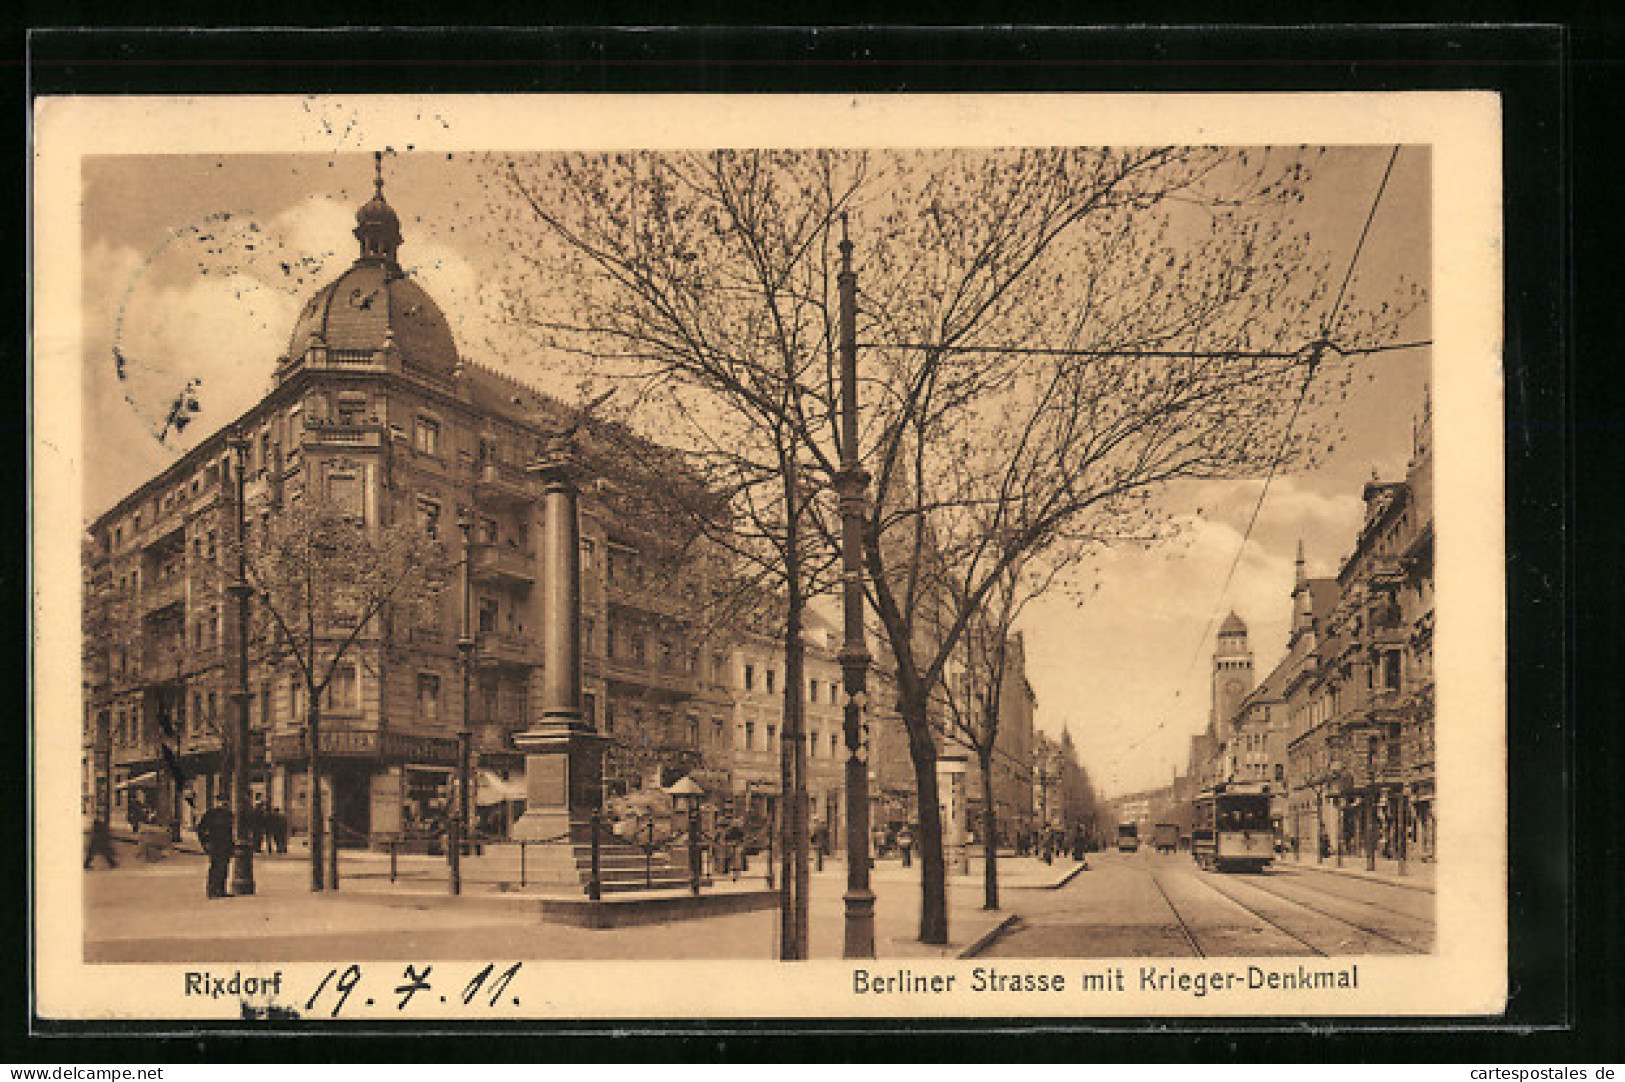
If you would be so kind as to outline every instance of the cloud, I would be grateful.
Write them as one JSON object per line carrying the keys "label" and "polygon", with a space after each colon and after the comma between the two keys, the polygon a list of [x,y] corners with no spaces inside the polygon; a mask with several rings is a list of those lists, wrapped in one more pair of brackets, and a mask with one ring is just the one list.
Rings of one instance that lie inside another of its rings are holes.
{"label": "cloud", "polygon": [[1156,547],[1120,546],[1103,553],[1092,570],[1099,586],[1081,608],[1050,597],[1031,604],[1022,622],[1027,635],[1029,677],[1039,698],[1039,726],[1055,733],[1068,726],[1093,777],[1106,792],[1120,792],[1167,783],[1174,766],[1184,768],[1189,736],[1207,726],[1212,649],[1218,623],[1233,609],[1248,625],[1257,681],[1263,679],[1283,655],[1289,626],[1297,540],[1305,540],[1310,575],[1330,574],[1351,545],[1363,511],[1358,494],[1319,491],[1303,479],[1275,479],[1244,550],[1241,540],[1258,495],[1259,482],[1187,485],[1169,496],[1184,509],[1174,516],[1177,537]]}
{"label": "cloud", "polygon": [[[98,464],[86,477],[85,512],[93,516],[254,404],[264,394],[297,312],[298,300],[247,272],[194,276],[183,285],[164,261],[191,258],[185,251],[165,251],[154,257],[138,257],[124,287],[87,283],[84,371],[86,461]],[[183,430],[165,429],[171,403],[191,385],[200,408]],[[128,250],[97,253],[110,266],[132,268]],[[115,345],[123,366],[113,359]]]}

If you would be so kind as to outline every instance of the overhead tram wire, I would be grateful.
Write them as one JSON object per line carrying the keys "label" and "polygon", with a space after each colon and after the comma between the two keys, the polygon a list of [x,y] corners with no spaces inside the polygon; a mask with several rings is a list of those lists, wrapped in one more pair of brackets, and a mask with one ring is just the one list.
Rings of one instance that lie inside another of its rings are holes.
{"label": "overhead tram wire", "polygon": [[[1397,143],[1392,150],[1336,297],[1323,322],[1321,339],[1304,348],[1311,350],[1306,379],[1294,406],[1276,454],[1267,473],[1247,526],[1192,656],[1190,667],[1194,667],[1227,593],[1261,511],[1273,479],[1283,457],[1321,355],[1329,348],[1346,355],[1380,352],[1379,348],[1341,350],[1330,341],[1330,335],[1336,326],[1344,299],[1396,161],[1400,147]],[[1425,343],[1407,343],[1386,347],[1390,349],[1407,348]]]}
{"label": "overhead tram wire", "polygon": [[[1109,358],[1210,359],[1217,358],[1279,360],[1302,356],[1307,347],[1292,351],[1091,349],[1035,347],[1009,347],[993,345],[935,345],[927,343],[872,343],[860,343],[860,348],[879,349],[883,348],[925,350],[953,353],[1000,353],[1027,356],[1086,357]],[[1321,345],[1345,356],[1365,355],[1430,347],[1434,343],[1429,339],[1362,347],[1340,346],[1324,338],[1310,345]]]}

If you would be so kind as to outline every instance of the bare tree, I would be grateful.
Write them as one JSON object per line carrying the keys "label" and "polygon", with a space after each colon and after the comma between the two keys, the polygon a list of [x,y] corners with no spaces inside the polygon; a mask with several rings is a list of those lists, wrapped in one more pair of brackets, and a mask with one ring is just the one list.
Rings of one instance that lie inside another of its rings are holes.
{"label": "bare tree", "polygon": [[[573,353],[602,377],[631,383],[631,416],[686,452],[685,465],[726,501],[726,517],[702,516],[710,540],[731,555],[760,595],[778,597],[785,665],[781,756],[783,893],[780,957],[806,958],[808,889],[803,625],[808,598],[822,587],[833,556],[809,520],[830,514],[829,470],[808,471],[806,463],[824,461],[812,442],[835,439],[835,352],[831,220],[849,198],[862,170],[842,180],[833,154],[726,153],[568,155],[498,162],[499,200],[543,227],[544,245],[522,231],[509,234],[524,271],[512,310],[518,321],[539,331],[550,345]],[[537,282],[568,283],[563,290],[538,295]]]}
{"label": "bare tree", "polygon": [[321,702],[342,662],[365,640],[378,638],[385,609],[429,603],[437,598],[450,569],[444,547],[417,523],[364,524],[356,514],[312,492],[291,500],[244,539],[247,573],[256,597],[260,639],[268,643],[267,663],[290,659],[303,689],[306,746],[309,768],[308,827],[310,843],[312,891],[324,888],[321,786]]}
{"label": "bare tree", "polygon": [[[1008,565],[991,591],[984,598],[980,611],[961,633],[961,651],[941,700],[946,736],[967,748],[976,756],[983,790],[980,830],[984,854],[984,909],[999,909],[997,858],[999,831],[996,784],[1001,726],[1012,669],[1012,652],[1019,649],[1015,624],[1029,602],[1048,593],[1066,567],[1055,562],[1040,570],[1024,559]],[[1004,773],[1030,776],[1031,762],[1005,765]]]}
{"label": "bare tree", "polygon": [[[829,515],[811,515],[801,479],[811,472],[824,492],[838,472],[833,217],[849,211],[857,244],[864,410],[862,459],[874,478],[863,530],[869,597],[888,643],[918,791],[922,886],[920,939],[945,944],[948,931],[933,705],[963,635],[1009,568],[1081,543],[1156,539],[1161,521],[1151,497],[1173,480],[1257,477],[1307,460],[1323,438],[1312,408],[1347,382],[1347,352],[1389,333],[1401,313],[1399,303],[1347,313],[1308,237],[1293,226],[1313,153],[1179,147],[896,153],[718,151],[710,154],[565,156],[498,164],[507,194],[502,226],[528,270],[528,303],[516,313],[586,359],[623,366],[689,430],[669,429],[777,484],[787,599],[786,670],[800,697],[799,616],[806,592],[804,522],[834,548]],[[786,695],[786,730],[800,736],[799,704]],[[544,246],[515,225],[543,223]],[[540,297],[535,282],[566,286]]]}

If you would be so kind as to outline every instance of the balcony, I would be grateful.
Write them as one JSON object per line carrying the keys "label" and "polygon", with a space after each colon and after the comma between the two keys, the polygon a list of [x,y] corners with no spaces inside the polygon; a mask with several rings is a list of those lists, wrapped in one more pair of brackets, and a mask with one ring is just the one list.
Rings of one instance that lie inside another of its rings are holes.
{"label": "balcony", "polygon": [[618,580],[606,582],[604,593],[608,605],[680,620],[688,618],[692,611],[692,603],[684,599],[675,591],[658,582],[638,583]]}
{"label": "balcony", "polygon": [[512,666],[525,666],[539,663],[536,644],[530,637],[492,632],[482,632],[477,636],[476,659],[481,665]]}
{"label": "balcony", "polygon": [[166,645],[147,644],[143,652],[141,671],[146,681],[159,682],[176,679],[177,674],[191,667],[188,651],[183,645],[177,643]]}
{"label": "balcony", "polygon": [[157,581],[144,581],[141,590],[141,610],[144,615],[151,615],[171,607],[184,604],[187,594],[187,582],[184,575],[177,574]]}
{"label": "balcony", "polygon": [[695,680],[692,674],[676,670],[663,670],[655,666],[629,659],[612,659],[596,658],[590,660],[587,667],[590,675],[602,676],[608,682],[629,685],[679,698],[689,698],[695,694]]}
{"label": "balcony", "polygon": [[1395,556],[1376,556],[1371,559],[1369,574],[1370,581],[1374,584],[1397,584],[1403,582],[1405,575],[1404,569],[1399,558]]}
{"label": "balcony", "polygon": [[527,586],[533,585],[535,581],[535,559],[533,554],[527,551],[501,544],[484,544],[475,548],[472,553],[471,571],[476,580]]}
{"label": "balcony", "polygon": [[494,506],[528,504],[536,498],[535,489],[528,472],[522,468],[508,463],[488,460],[477,465],[475,471],[475,495],[482,503]]}
{"label": "balcony", "polygon": [[384,440],[383,425],[375,423],[355,423],[340,421],[330,421],[312,417],[306,419],[304,436],[302,442],[305,447],[326,450],[356,450],[381,448]]}

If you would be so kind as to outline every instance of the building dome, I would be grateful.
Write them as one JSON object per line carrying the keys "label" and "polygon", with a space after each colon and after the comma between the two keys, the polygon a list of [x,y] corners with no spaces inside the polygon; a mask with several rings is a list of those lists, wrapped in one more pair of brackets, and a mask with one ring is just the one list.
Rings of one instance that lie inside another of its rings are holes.
{"label": "building dome", "polygon": [[290,358],[300,357],[313,345],[324,345],[329,349],[375,353],[390,343],[406,362],[449,375],[457,366],[459,358],[449,323],[440,308],[423,288],[395,268],[374,260],[361,259],[310,298],[297,321],[287,350]]}
{"label": "building dome", "polygon": [[398,216],[384,199],[380,172],[374,196],[357,211],[355,232],[360,254],[348,270],[313,295],[300,312],[286,353],[290,361],[301,357],[314,345],[332,350],[373,354],[390,345],[405,362],[448,377],[460,362],[448,319],[426,291],[402,271],[396,257],[402,241]]}
{"label": "building dome", "polygon": [[1245,637],[1247,633],[1247,628],[1245,624],[1233,610],[1221,624],[1218,633],[1222,637]]}

